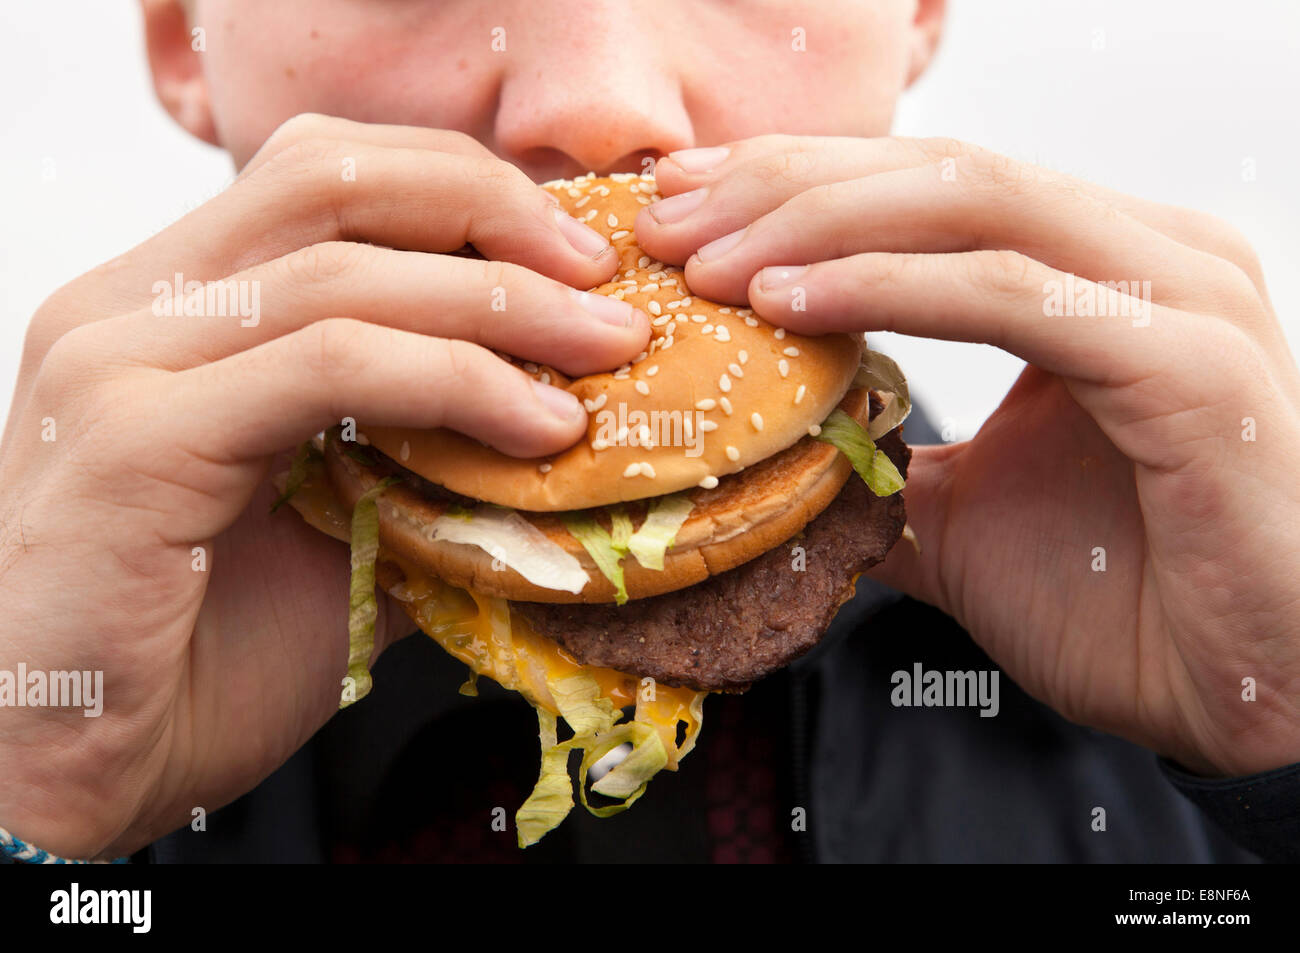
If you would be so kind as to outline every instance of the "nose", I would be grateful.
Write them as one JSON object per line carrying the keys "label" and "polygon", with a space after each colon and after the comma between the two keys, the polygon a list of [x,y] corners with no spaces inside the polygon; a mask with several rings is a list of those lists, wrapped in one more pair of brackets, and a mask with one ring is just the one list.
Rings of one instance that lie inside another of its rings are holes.
{"label": "nose", "polygon": [[638,31],[630,11],[639,7],[621,0],[575,3],[565,23],[582,23],[581,32],[553,22],[532,24],[532,30],[553,30],[557,35],[535,38],[511,60],[501,81],[494,133],[497,152],[539,181],[591,172],[648,172],[646,160],[693,145],[693,131],[671,55],[657,48],[655,37],[662,36],[662,29]]}

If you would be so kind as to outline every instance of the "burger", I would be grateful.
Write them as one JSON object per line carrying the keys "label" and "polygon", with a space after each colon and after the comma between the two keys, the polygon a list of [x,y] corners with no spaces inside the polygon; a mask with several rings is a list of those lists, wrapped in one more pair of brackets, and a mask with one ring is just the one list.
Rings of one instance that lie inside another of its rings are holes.
{"label": "burger", "polygon": [[639,248],[631,225],[641,208],[660,200],[652,175],[587,176],[545,184],[567,212],[605,235],[618,252],[621,267],[611,281],[587,292],[621,298],[651,316],[651,339],[637,359],[612,371],[578,378],[506,355],[522,372],[575,394],[589,412],[586,438],[561,453],[539,459],[516,459],[455,431],[392,428],[349,419],[300,447],[289,471],[277,477],[283,496],[309,524],[352,545],[349,667],[340,702],[344,707],[369,692],[377,584],[402,606],[416,626],[469,668],[466,695],[484,675],[521,694],[537,711],[542,752],[539,783],[515,816],[520,847],[534,843],[563,820],[575,803],[569,755],[581,752],[576,791],[588,810],[603,816],[627,809],[659,770],[674,770],[697,743],[708,693],[739,692],[808,651],[819,641],[865,569],[882,560],[906,528],[902,490],[910,454],[900,435],[909,404],[906,382],[893,361],[867,348],[861,335],[803,336],[772,326],[748,310],[693,296],[680,269],[655,260]]}

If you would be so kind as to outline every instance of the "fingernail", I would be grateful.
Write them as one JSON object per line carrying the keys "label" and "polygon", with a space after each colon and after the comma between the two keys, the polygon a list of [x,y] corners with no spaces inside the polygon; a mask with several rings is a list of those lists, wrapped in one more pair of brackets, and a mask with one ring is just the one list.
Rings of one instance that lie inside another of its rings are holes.
{"label": "fingernail", "polygon": [[569,215],[561,208],[555,208],[554,214],[561,232],[574,249],[585,256],[595,258],[611,246],[604,237]]}
{"label": "fingernail", "polygon": [[706,197],[707,189],[701,188],[682,193],[663,199],[657,203],[648,206],[649,214],[660,224],[669,224],[678,222],[697,209]]}
{"label": "fingernail", "polygon": [[530,380],[533,388],[539,400],[549,412],[566,424],[570,423],[577,419],[583,411],[577,398],[567,391],[540,382],[536,380]]}
{"label": "fingernail", "polygon": [[687,149],[669,153],[668,157],[686,172],[691,173],[702,173],[711,171],[727,159],[730,151],[727,147],[718,146]]}
{"label": "fingernail", "polygon": [[706,244],[697,250],[696,255],[702,261],[708,262],[720,258],[737,246],[744,236],[746,229],[742,228]]}
{"label": "fingernail", "polygon": [[808,265],[798,266],[771,266],[762,268],[760,278],[760,288],[764,291],[773,291],[781,289],[790,285],[797,281],[808,269]]}
{"label": "fingernail", "polygon": [[582,308],[604,323],[621,328],[631,328],[636,323],[636,311],[632,305],[608,296],[574,290],[570,292]]}

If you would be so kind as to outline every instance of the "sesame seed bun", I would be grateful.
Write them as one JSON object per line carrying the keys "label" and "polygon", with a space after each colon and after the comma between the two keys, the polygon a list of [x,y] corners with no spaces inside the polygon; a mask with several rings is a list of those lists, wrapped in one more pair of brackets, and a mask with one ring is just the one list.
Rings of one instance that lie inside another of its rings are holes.
{"label": "sesame seed bun", "polygon": [[[707,489],[695,487],[687,492],[694,507],[665,556],[663,571],[645,569],[633,558],[623,559],[626,589],[633,600],[683,589],[756,558],[795,535],[830,504],[852,473],[848,460],[832,446],[806,435],[792,446]],[[614,603],[615,590],[558,515],[546,512],[517,511],[552,541],[579,561],[591,580],[578,594],[539,587],[508,567],[493,564],[493,556],[476,546],[431,539],[429,528],[453,503],[422,493],[408,477],[377,498],[381,548],[413,562],[448,583],[482,594],[514,600],[559,603]],[[358,460],[334,432],[330,434],[323,449],[331,485],[347,508],[379,480],[402,472],[391,460],[381,459],[371,466]],[[855,387],[837,404],[866,427],[872,411],[868,391]],[[631,503],[628,511],[638,525],[642,518],[641,504]]]}
{"label": "sesame seed bun", "polygon": [[516,362],[531,376],[564,388],[583,400],[589,415],[587,437],[568,450],[544,459],[522,461],[447,429],[421,430],[360,426],[369,443],[408,469],[456,494],[532,512],[556,512],[638,500],[703,486],[757,464],[797,444],[838,405],[850,387],[862,355],[861,337],[847,334],[807,337],[781,331],[744,309],[720,305],[689,294],[682,269],[652,260],[637,246],[631,225],[642,208],[660,199],[652,176],[627,174],[600,178],[592,176],[546,184],[565,209],[610,240],[621,258],[614,280],[591,291],[621,298],[649,314],[653,332],[646,352],[631,364],[612,372],[571,379],[550,368]]}

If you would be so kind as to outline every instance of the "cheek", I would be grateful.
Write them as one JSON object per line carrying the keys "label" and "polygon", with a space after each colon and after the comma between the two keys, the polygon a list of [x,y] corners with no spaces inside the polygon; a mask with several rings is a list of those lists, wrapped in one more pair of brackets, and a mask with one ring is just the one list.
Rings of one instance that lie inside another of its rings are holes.
{"label": "cheek", "polygon": [[204,63],[218,135],[237,165],[241,168],[283,121],[299,113],[313,112],[365,122],[416,125],[478,133],[476,122],[490,122],[491,84],[476,63],[456,54],[458,30],[425,23],[413,30],[411,24],[366,15],[366,5],[346,0],[293,0],[234,0],[216,7],[213,22],[205,26],[218,42],[210,40]]}
{"label": "cheek", "polygon": [[[708,139],[733,139],[777,131],[795,135],[881,136],[889,133],[896,101],[906,82],[911,24],[907,4],[863,2],[824,2],[785,4],[747,10],[743,26],[736,20],[710,25],[704,35],[728,37],[726,44],[715,44],[707,61],[713,64],[693,85],[696,109],[709,114],[721,132]],[[715,51],[720,45],[730,54],[720,62]]]}

